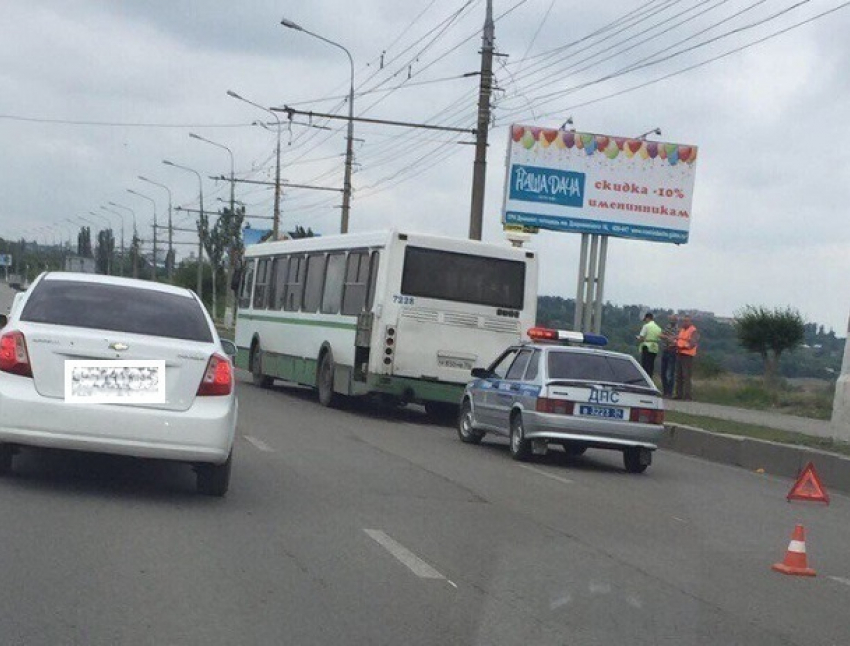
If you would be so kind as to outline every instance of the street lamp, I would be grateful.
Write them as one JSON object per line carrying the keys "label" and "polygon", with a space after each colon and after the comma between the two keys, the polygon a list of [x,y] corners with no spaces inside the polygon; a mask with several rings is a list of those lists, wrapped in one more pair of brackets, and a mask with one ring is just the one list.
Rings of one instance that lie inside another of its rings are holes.
{"label": "street lamp", "polygon": [[645,140],[648,135],[654,134],[661,137],[662,133],[660,127],[657,127],[637,137],[638,140]]}
{"label": "street lamp", "polygon": [[228,90],[226,94],[231,97],[251,105],[272,115],[276,121],[277,125],[276,164],[275,185],[275,198],[274,207],[273,234],[272,236],[274,240],[279,239],[280,217],[280,175],[281,137],[281,122],[277,114],[271,110],[261,105],[243,97],[232,90]]}
{"label": "street lamp", "polygon": [[[171,280],[173,276],[174,255],[173,248],[173,236],[172,213],[172,194],[169,188],[165,185],[151,180],[143,176],[138,176],[138,179],[159,187],[164,189],[168,192],[169,202],[168,225],[168,253],[166,265],[168,279]],[[156,232],[155,230],[154,238],[156,238]]]}
{"label": "street lamp", "polygon": [[138,278],[138,250],[136,243],[138,235],[135,211],[132,208],[109,201],[108,204],[114,207],[129,211],[132,215],[133,221],[133,270],[132,268],[134,278]]}
{"label": "street lamp", "polygon": [[353,111],[354,91],[354,66],[353,59],[349,51],[342,45],[305,29],[296,23],[285,18],[280,21],[284,27],[305,33],[344,51],[348,57],[350,65],[350,85],[348,103],[348,121],[346,155],[343,195],[341,233],[348,233],[351,192],[351,176],[353,157],[353,123],[354,115]]}
{"label": "street lamp", "polygon": [[199,237],[198,256],[197,289],[197,296],[202,299],[202,283],[203,275],[202,271],[203,251],[203,230],[201,224],[204,220],[203,191],[203,185],[200,173],[188,167],[176,164],[168,160],[163,160],[162,163],[169,166],[193,173],[197,176],[199,183],[199,194],[200,216],[198,223],[198,233]]}
{"label": "street lamp", "polygon": [[146,195],[140,193],[132,189],[127,189],[127,192],[147,200],[151,202],[153,209],[153,251],[152,274],[153,283],[157,281],[157,268],[156,264],[157,260],[157,241],[156,237],[157,221],[156,205],[155,200]]}
{"label": "street lamp", "polygon": [[121,224],[121,251],[120,255],[121,259],[119,272],[122,277],[124,276],[125,246],[125,231],[123,215],[120,212],[109,209],[103,206],[99,206],[100,209],[112,215],[116,215],[119,217]]}

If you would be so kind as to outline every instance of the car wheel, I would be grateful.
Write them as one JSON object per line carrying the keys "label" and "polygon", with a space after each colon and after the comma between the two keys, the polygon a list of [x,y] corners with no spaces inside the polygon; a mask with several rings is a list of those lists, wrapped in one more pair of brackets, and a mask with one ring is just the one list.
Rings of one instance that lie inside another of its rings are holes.
{"label": "car wheel", "polygon": [[197,489],[199,493],[210,496],[223,497],[227,492],[229,488],[232,460],[232,449],[230,454],[225,462],[219,465],[213,464],[203,464],[196,467],[196,479]]}
{"label": "car wheel", "polygon": [[462,442],[472,444],[479,444],[484,436],[484,432],[475,429],[473,425],[474,420],[471,405],[468,399],[463,401],[458,418],[458,423],[457,428],[459,437]]}
{"label": "car wheel", "polygon": [[338,399],[334,390],[334,374],[335,370],[332,352],[329,350],[320,357],[317,378],[318,400],[324,407],[332,407],[336,405]]}
{"label": "car wheel", "polygon": [[262,361],[262,352],[259,343],[256,343],[252,351],[251,358],[252,381],[255,386],[262,388],[269,388],[273,382],[273,378],[263,374]]}
{"label": "car wheel", "polygon": [[10,445],[0,445],[0,476],[11,474],[12,469],[13,459],[15,451]]}
{"label": "car wheel", "polygon": [[524,426],[521,414],[517,413],[511,417],[510,440],[510,451],[513,459],[520,461],[526,460],[530,457],[531,451],[530,442],[525,438],[524,431]]}
{"label": "car wheel", "polygon": [[588,447],[584,445],[570,442],[566,442],[562,445],[564,450],[569,456],[574,457],[578,457],[584,455]]}
{"label": "car wheel", "polygon": [[647,449],[634,447],[624,450],[624,465],[627,472],[639,474],[644,472],[651,462],[651,452]]}

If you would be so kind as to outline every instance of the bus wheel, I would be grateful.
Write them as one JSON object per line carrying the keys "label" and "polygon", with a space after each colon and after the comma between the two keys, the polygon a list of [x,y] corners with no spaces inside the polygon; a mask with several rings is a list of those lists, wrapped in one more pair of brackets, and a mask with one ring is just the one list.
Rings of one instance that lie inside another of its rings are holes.
{"label": "bus wheel", "polygon": [[337,398],[334,389],[334,375],[335,371],[332,353],[329,349],[320,357],[317,378],[317,385],[319,402],[324,406],[331,407],[335,405]]}
{"label": "bus wheel", "polygon": [[258,342],[253,348],[250,361],[252,376],[252,381],[255,386],[263,388],[269,388],[273,382],[273,378],[263,374],[262,367],[262,355],[259,344]]}

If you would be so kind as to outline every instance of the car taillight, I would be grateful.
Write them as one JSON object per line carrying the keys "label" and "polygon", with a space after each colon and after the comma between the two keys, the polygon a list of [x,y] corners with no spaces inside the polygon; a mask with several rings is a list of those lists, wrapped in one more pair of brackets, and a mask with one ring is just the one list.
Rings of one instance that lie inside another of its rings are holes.
{"label": "car taillight", "polygon": [[213,354],[210,358],[206,371],[197,393],[198,396],[216,396],[229,395],[233,387],[233,373],[231,365],[228,359],[218,354]]}
{"label": "car taillight", "polygon": [[632,408],[630,412],[630,421],[649,424],[664,424],[664,409]]}
{"label": "car taillight", "polygon": [[538,398],[536,401],[536,411],[545,413],[567,415],[572,415],[574,411],[574,406],[573,402],[564,400],[545,398]]}
{"label": "car taillight", "polygon": [[32,377],[32,371],[28,354],[24,335],[18,331],[13,331],[5,334],[0,337],[0,371],[28,377]]}

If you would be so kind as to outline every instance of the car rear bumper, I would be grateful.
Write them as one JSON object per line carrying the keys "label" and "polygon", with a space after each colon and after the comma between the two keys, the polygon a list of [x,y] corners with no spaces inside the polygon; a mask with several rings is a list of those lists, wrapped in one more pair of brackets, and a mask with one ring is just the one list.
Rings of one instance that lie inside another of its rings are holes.
{"label": "car rear bumper", "polygon": [[523,411],[523,422],[526,439],[545,439],[555,441],[569,441],[582,442],[598,446],[609,446],[613,448],[638,446],[652,449],[656,448],[665,431],[663,425],[646,424],[634,422],[605,420],[592,418],[539,413],[534,411]]}
{"label": "car rear bumper", "polygon": [[61,399],[43,397],[36,391],[32,379],[0,373],[0,442],[28,446],[108,453],[138,457],[221,464],[226,460],[233,444],[239,404],[235,397],[199,397],[187,411],[173,411],[115,405],[95,405],[67,404]]}

